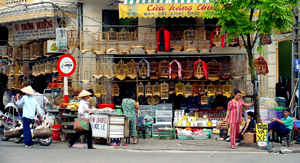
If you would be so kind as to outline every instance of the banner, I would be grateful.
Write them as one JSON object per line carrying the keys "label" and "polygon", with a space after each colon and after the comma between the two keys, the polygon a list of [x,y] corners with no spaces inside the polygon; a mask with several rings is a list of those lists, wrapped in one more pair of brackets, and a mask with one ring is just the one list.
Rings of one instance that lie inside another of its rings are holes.
{"label": "banner", "polygon": [[45,19],[41,19],[20,22],[12,23],[13,27],[13,29],[14,37],[16,41],[23,41],[39,39],[44,38],[55,38],[56,36],[55,32],[57,27],[58,27],[56,20],[53,18],[49,18]]}

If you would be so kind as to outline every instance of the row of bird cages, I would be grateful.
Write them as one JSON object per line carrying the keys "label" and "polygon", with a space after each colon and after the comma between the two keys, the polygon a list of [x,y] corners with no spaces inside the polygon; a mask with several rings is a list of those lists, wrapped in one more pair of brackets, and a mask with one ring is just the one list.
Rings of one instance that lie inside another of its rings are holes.
{"label": "row of bird cages", "polygon": [[22,77],[14,76],[10,76],[9,78],[8,76],[7,89],[14,89],[18,90],[22,89],[23,85],[23,81]]}
{"label": "row of bird cages", "polygon": [[23,62],[23,64],[18,63],[14,63],[14,64],[9,66],[7,65],[3,65],[1,69],[1,73],[5,74],[3,75],[12,76],[19,76],[23,75],[28,76],[29,73],[30,75],[30,71],[29,62]]}

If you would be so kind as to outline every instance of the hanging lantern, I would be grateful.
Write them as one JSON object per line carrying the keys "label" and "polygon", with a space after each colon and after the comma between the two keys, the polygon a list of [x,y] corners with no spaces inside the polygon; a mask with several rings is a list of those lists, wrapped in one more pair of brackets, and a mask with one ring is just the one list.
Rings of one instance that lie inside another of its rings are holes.
{"label": "hanging lantern", "polygon": [[106,53],[110,53],[110,52],[118,50],[117,49],[117,32],[115,31],[111,28],[109,31],[105,32],[106,38]]}
{"label": "hanging lantern", "polygon": [[104,77],[108,78],[109,79],[115,76],[115,64],[110,62],[112,61],[110,60],[108,60],[107,63],[102,63],[103,69],[102,67]]}
{"label": "hanging lantern", "polygon": [[93,87],[94,95],[99,98],[102,94],[102,85],[99,85],[97,82]]}
{"label": "hanging lantern", "polygon": [[220,34],[221,29],[220,27],[216,27],[212,32],[211,35],[211,44],[210,48],[214,47],[215,46],[221,46],[222,42],[222,38],[221,33]]}
{"label": "hanging lantern", "polygon": [[171,37],[170,44],[170,49],[174,49],[180,51],[182,51],[184,47],[183,38],[184,35],[183,32],[178,30],[179,31],[171,31],[170,34],[170,39]]}
{"label": "hanging lantern", "polygon": [[52,73],[54,73],[58,72],[57,67],[57,60],[56,58],[52,64]]}
{"label": "hanging lantern", "polygon": [[267,62],[261,55],[259,58],[255,59],[254,63],[254,67],[257,72],[258,75],[265,75],[269,72]]}
{"label": "hanging lantern", "polygon": [[30,44],[24,44],[22,48],[22,60],[30,60]]}
{"label": "hanging lantern", "polygon": [[149,31],[145,32],[144,39],[144,45],[145,43],[144,49],[146,53],[151,54],[157,51],[157,36],[155,31],[152,31],[152,29],[149,29]]}
{"label": "hanging lantern", "polygon": [[175,88],[176,96],[183,95],[184,95],[184,85],[183,82],[182,84],[180,80],[176,85],[175,83]]}
{"label": "hanging lantern", "polygon": [[131,61],[127,63],[127,76],[132,79],[135,79],[137,76],[137,63],[132,59]]}
{"label": "hanging lantern", "polygon": [[187,59],[186,61],[182,61],[181,63],[182,67],[182,74],[183,78],[187,79],[187,80],[193,77],[193,68],[194,62],[190,61]]}
{"label": "hanging lantern", "polygon": [[179,62],[175,59],[170,63],[169,70],[170,74],[169,75],[169,79],[175,79],[177,77],[180,79],[182,79],[182,72],[181,74],[182,68],[181,63]]}
{"label": "hanging lantern", "polygon": [[30,44],[30,60],[34,60],[39,58],[42,57],[43,57],[43,44],[39,42],[35,42],[35,43]]}
{"label": "hanging lantern", "polygon": [[149,70],[150,72],[150,67],[149,62],[145,59],[144,58],[140,61],[139,62],[137,66],[137,70],[139,74],[140,79],[141,78],[145,78],[150,76]]}
{"label": "hanging lantern", "polygon": [[119,79],[120,80],[124,80],[126,78],[127,74],[127,65],[123,62],[125,61],[121,60],[117,63],[119,64],[116,64],[115,69],[115,77]]}
{"label": "hanging lantern", "polygon": [[140,32],[139,31],[138,27],[134,32],[131,32],[131,45],[130,45],[132,50],[136,50],[140,48],[144,48],[144,33]]}
{"label": "hanging lantern", "polygon": [[246,96],[246,88],[245,81],[241,79],[236,79],[238,80],[232,80],[230,81],[233,89],[239,89],[237,90],[241,91],[241,95],[242,97]]}
{"label": "hanging lantern", "polygon": [[93,63],[93,72],[92,70],[93,74],[93,77],[97,79],[102,78],[100,77],[104,77],[103,76],[102,66],[99,60],[97,62]]}
{"label": "hanging lantern", "polygon": [[209,103],[209,99],[206,95],[202,95],[204,96],[201,96],[201,105],[207,105]]}
{"label": "hanging lantern", "polygon": [[93,33],[89,30],[86,28],[86,30],[81,31],[80,36],[80,50],[83,54],[84,53],[88,51],[92,51],[93,47]]}
{"label": "hanging lantern", "polygon": [[199,86],[195,81],[194,84],[192,86],[192,95],[193,97],[198,96],[200,96],[200,90]]}
{"label": "hanging lantern", "polygon": [[119,91],[120,87],[119,89],[118,84],[114,83],[112,86],[112,96],[114,96],[118,97],[119,95]]}
{"label": "hanging lantern", "polygon": [[105,33],[101,31],[101,30],[100,28],[97,32],[93,33],[93,53],[97,54],[101,54],[106,52],[106,42],[102,37],[104,34]]}
{"label": "hanging lantern", "polygon": [[52,73],[52,63],[49,61],[47,61],[45,65],[45,73],[48,74]]}
{"label": "hanging lantern", "polygon": [[169,52],[170,50],[170,33],[167,29],[163,28],[162,28],[158,30],[157,33],[157,51],[164,52]]}
{"label": "hanging lantern", "polygon": [[232,56],[231,59],[231,77],[237,79],[244,77],[244,72],[245,62],[244,55],[235,55],[237,56]]}
{"label": "hanging lantern", "polygon": [[145,85],[145,97],[152,97],[153,95],[153,91],[152,86],[150,82],[147,83],[149,84]]}
{"label": "hanging lantern", "polygon": [[175,84],[172,80],[169,85],[169,94],[171,94],[175,93]]}
{"label": "hanging lantern", "polygon": [[214,59],[212,61],[207,63],[207,71],[208,79],[212,81],[215,81],[220,79],[221,75],[221,64],[219,63]]}
{"label": "hanging lantern", "polygon": [[144,86],[141,81],[140,83],[137,87],[137,96],[139,97],[140,96],[144,96],[145,91],[144,90],[145,87]]}
{"label": "hanging lantern", "polygon": [[77,84],[73,86],[72,89],[73,93],[77,92],[78,93],[79,93],[84,89],[78,84]]}
{"label": "hanging lantern", "polygon": [[68,30],[68,34],[67,43],[69,49],[72,50],[75,48],[78,48],[79,46],[80,41],[79,40],[79,35],[78,30],[73,27],[71,30]]}
{"label": "hanging lantern", "polygon": [[187,97],[192,96],[192,92],[193,88],[192,90],[192,85],[189,84],[191,83],[187,83],[184,87],[184,96]]}
{"label": "hanging lantern", "polygon": [[260,42],[262,45],[271,44],[272,43],[271,36],[270,34],[261,34],[260,37]]}
{"label": "hanging lantern", "polygon": [[231,76],[231,62],[226,60],[225,61],[221,61],[221,75],[222,79],[229,79]]}
{"label": "hanging lantern", "polygon": [[155,79],[159,79],[159,63],[154,61],[154,59],[150,64],[150,79],[153,79],[151,80]]}
{"label": "hanging lantern", "polygon": [[86,60],[88,59],[84,59],[83,63],[86,63],[81,66],[83,66],[82,73],[83,71],[81,81],[85,83],[89,83],[90,82],[91,72],[91,68],[90,70],[91,66],[90,68],[91,64],[90,66],[91,63]]}
{"label": "hanging lantern", "polygon": [[11,46],[13,47],[12,58],[12,59],[21,60],[22,47],[16,46]]}
{"label": "hanging lantern", "polygon": [[197,50],[197,31],[192,29],[187,29],[189,30],[185,30],[184,33],[184,48],[186,52],[189,52],[193,50]]}
{"label": "hanging lantern", "polygon": [[152,89],[153,95],[154,96],[159,96],[160,98],[161,94],[161,84],[160,86],[158,82],[156,82],[152,87],[153,91]]}
{"label": "hanging lantern", "polygon": [[199,52],[200,51],[206,52],[210,50],[210,40],[211,32],[209,31],[204,30],[200,30],[198,33],[198,44],[197,48]]}
{"label": "hanging lantern", "polygon": [[205,76],[206,81],[207,79],[207,66],[205,62],[203,60],[199,59],[194,63],[193,68],[194,66],[194,76],[199,79],[203,78]]}
{"label": "hanging lantern", "polygon": [[169,63],[170,65],[169,61],[163,60],[164,61],[160,61],[159,64],[159,77],[162,78],[168,78],[169,76]]}
{"label": "hanging lantern", "polygon": [[233,86],[229,85],[228,81],[224,86],[223,84],[223,96],[227,96],[225,97],[230,98],[232,94],[232,87]]}
{"label": "hanging lantern", "polygon": [[169,98],[169,84],[165,82],[163,83],[161,83],[161,99],[164,100],[168,100]]}
{"label": "hanging lantern", "polygon": [[216,89],[215,84],[214,86],[211,82],[210,85],[207,85],[207,96],[210,97],[215,95],[216,93]]}
{"label": "hanging lantern", "polygon": [[214,95],[222,95],[223,93],[223,85],[221,85],[220,83],[216,85],[216,94]]}
{"label": "hanging lantern", "polygon": [[0,46],[1,48],[2,58],[9,58],[8,53],[8,46],[6,45],[4,46]]}
{"label": "hanging lantern", "polygon": [[130,32],[126,31],[124,28],[119,32],[117,32],[117,50],[118,54],[130,54]]}

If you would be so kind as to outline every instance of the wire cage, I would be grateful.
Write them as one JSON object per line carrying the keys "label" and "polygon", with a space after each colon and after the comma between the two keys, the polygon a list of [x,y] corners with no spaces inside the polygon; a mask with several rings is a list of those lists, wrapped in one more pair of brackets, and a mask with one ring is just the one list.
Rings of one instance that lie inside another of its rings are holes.
{"label": "wire cage", "polygon": [[222,79],[227,79],[231,78],[231,62],[226,60],[225,61],[221,61],[221,75]]}
{"label": "wire cage", "polygon": [[169,94],[171,94],[175,93],[175,84],[172,80],[169,85]]}
{"label": "wire cage", "polygon": [[145,85],[145,97],[152,97],[153,95],[153,91],[152,86],[150,82],[147,83],[149,84]]}
{"label": "wire cage", "polygon": [[200,96],[200,89],[199,85],[195,82],[194,83],[192,86],[192,95],[193,97]]}
{"label": "wire cage", "polygon": [[231,57],[231,77],[235,79],[243,78],[244,76],[245,59],[244,55],[236,55]]}
{"label": "wire cage", "polygon": [[184,95],[184,85],[183,82],[182,84],[180,80],[176,85],[175,83],[175,88],[176,96],[183,95]]}
{"label": "wire cage", "polygon": [[83,54],[84,53],[88,51],[92,51],[93,49],[93,32],[92,32],[86,28],[86,30],[81,31],[80,36],[80,50]]}
{"label": "wire cage", "polygon": [[93,53],[95,54],[99,54],[106,53],[106,40],[105,40],[102,38],[104,34],[104,33],[100,28],[98,31],[93,33]]}
{"label": "wire cage", "polygon": [[193,77],[193,67],[194,63],[193,61],[189,61],[188,58],[186,61],[182,61],[181,63],[182,67],[182,74],[183,78],[187,79],[187,80]]}
{"label": "wire cage", "polygon": [[211,83],[208,85],[207,86],[207,95],[208,97],[215,96],[216,92],[216,86]]}
{"label": "wire cage", "polygon": [[137,87],[137,96],[139,97],[140,96],[144,96],[145,92],[144,90],[145,88],[142,82],[141,81]]}
{"label": "wire cage", "polygon": [[203,63],[200,61],[195,64],[194,65],[195,68],[194,72],[194,76],[198,79],[200,79],[204,77],[205,76],[203,68]]}
{"label": "wire cage", "polygon": [[17,60],[21,60],[22,48],[21,46],[11,46],[13,47],[12,58],[13,59]]}
{"label": "wire cage", "polygon": [[139,77],[141,78],[145,78],[149,76],[150,66],[149,68],[149,63],[146,59],[142,59],[138,64],[137,66],[138,66],[137,70],[138,70]]}
{"label": "wire cage", "polygon": [[91,75],[91,65],[90,61],[86,60],[88,59],[86,57],[83,61],[83,63],[84,63],[86,64],[82,64],[82,68],[81,81],[85,83],[89,83],[91,78],[90,79]]}
{"label": "wire cage", "polygon": [[150,64],[150,79],[153,79],[151,80],[155,79],[159,79],[159,64],[157,61],[156,63],[154,59]]}
{"label": "wire cage", "polygon": [[168,100],[169,98],[169,84],[165,82],[163,83],[161,83],[161,99],[164,100]]}
{"label": "wire cage", "polygon": [[228,82],[224,85],[223,86],[223,96],[228,97],[226,98],[230,98],[232,94],[232,87]]}
{"label": "wire cage", "polygon": [[94,85],[93,86],[94,95],[98,98],[102,95],[102,85],[99,85],[99,83],[97,83]]}
{"label": "wire cage", "polygon": [[8,53],[8,46],[6,45],[2,46],[0,46],[1,50],[0,48],[2,54],[2,58],[9,58]]}
{"label": "wire cage", "polygon": [[9,46],[8,45],[7,50],[8,59],[13,59],[13,46]]}
{"label": "wire cage", "polygon": [[79,37],[79,33],[77,29],[76,30],[74,26],[72,29],[68,31],[68,35],[67,39],[68,47],[71,51],[72,50],[79,47],[80,42]]}
{"label": "wire cage", "polygon": [[184,33],[184,48],[186,52],[189,52],[193,50],[197,50],[197,31],[192,29],[187,29],[189,30],[185,30]]}
{"label": "wire cage", "polygon": [[130,46],[132,50],[136,50],[140,48],[144,48],[145,44],[144,43],[144,33],[139,31],[138,27],[135,31],[131,32],[131,41]]}
{"label": "wire cage", "polygon": [[159,77],[162,78],[169,78],[169,66],[170,62],[165,60],[161,61],[159,63]]}
{"label": "wire cage", "polygon": [[131,61],[127,63],[127,76],[131,79],[135,79],[137,76],[137,64],[134,60],[133,58]]}
{"label": "wire cage", "polygon": [[233,79],[235,80],[230,80],[230,82],[234,91],[234,89],[239,89],[237,90],[241,91],[241,95],[242,97],[246,96],[246,87],[245,83],[246,84],[244,80],[242,79]]}
{"label": "wire cage", "polygon": [[204,95],[202,96],[201,97],[201,105],[207,105],[209,102],[209,97],[205,95]]}
{"label": "wire cage", "polygon": [[123,62],[125,61],[121,60],[118,62],[119,63],[115,65],[115,78],[119,79],[120,80],[124,80],[126,78],[127,74],[127,65]]}
{"label": "wire cage", "polygon": [[220,29],[220,27],[216,27],[214,31],[213,29],[212,35],[213,37],[212,42],[213,40],[213,45],[217,46],[221,46],[222,42],[222,36],[220,32],[221,32]]}
{"label": "wire cage", "polygon": [[22,60],[30,60],[30,44],[24,44],[22,48]]}
{"label": "wire cage", "polygon": [[112,86],[112,96],[114,96],[118,97],[119,96],[119,92],[120,88],[119,89],[118,84],[114,83]]}
{"label": "wire cage", "polygon": [[30,60],[34,60],[39,58],[42,57],[43,57],[43,43],[39,42],[35,42],[31,44],[30,45]]}
{"label": "wire cage", "polygon": [[216,85],[216,91],[215,95],[223,95],[223,85],[221,85],[220,83]]}
{"label": "wire cage", "polygon": [[45,73],[48,74],[52,73],[52,63],[49,61],[48,60],[45,64]]}
{"label": "wire cage", "polygon": [[124,28],[119,32],[117,32],[117,50],[118,54],[130,54],[131,51],[130,50],[131,45],[130,40],[130,32],[126,31]]}
{"label": "wire cage", "polygon": [[199,91],[200,95],[206,94],[207,90],[206,88],[208,87],[203,83],[199,85]]}
{"label": "wire cage", "polygon": [[173,30],[175,31],[171,31],[170,34],[170,48],[173,49],[180,51],[183,50],[184,46],[183,39],[184,35],[182,31],[178,30],[178,31]]}
{"label": "wire cage", "polygon": [[111,60],[108,60],[107,63],[102,63],[103,68],[102,68],[104,75],[103,73],[104,77],[105,77],[109,79],[115,76],[115,63],[112,63]]}
{"label": "wire cage", "polygon": [[160,86],[158,82],[156,82],[152,87],[153,91],[152,89],[153,95],[154,96],[159,96],[160,98],[161,94],[161,84]]}
{"label": "wire cage", "polygon": [[100,60],[97,60],[97,61],[93,63],[93,66],[92,70],[93,68],[92,74],[93,72],[92,76],[97,79],[101,78],[102,76],[103,78],[102,64],[101,65]]}
{"label": "wire cage", "polygon": [[193,90],[192,85],[190,85],[189,81],[184,87],[184,96],[187,97],[192,96],[192,94]]}
{"label": "wire cage", "polygon": [[263,57],[258,57],[260,58],[255,59],[254,64],[254,68],[257,72],[258,75],[265,75],[269,72],[266,70],[268,70],[267,66],[267,62],[265,61]]}
{"label": "wire cage", "polygon": [[156,31],[155,31],[151,29],[148,30],[150,31],[145,32],[144,39],[144,49],[146,53],[151,54],[157,51],[157,38],[156,38],[157,36]]}
{"label": "wire cage", "polygon": [[109,31],[105,32],[106,40],[106,53],[109,53],[113,51],[117,51],[117,32],[115,31],[111,28]]}
{"label": "wire cage", "polygon": [[198,43],[197,47],[198,51],[201,51],[206,52],[210,50],[210,38],[211,32],[209,31],[204,30],[200,30],[199,32],[198,30]]}
{"label": "wire cage", "polygon": [[207,75],[209,80],[214,81],[219,80],[221,76],[221,64],[219,63],[214,59],[212,61],[207,63]]}
{"label": "wire cage", "polygon": [[54,73],[58,72],[57,67],[57,59],[55,59],[53,63],[52,61],[52,73]]}

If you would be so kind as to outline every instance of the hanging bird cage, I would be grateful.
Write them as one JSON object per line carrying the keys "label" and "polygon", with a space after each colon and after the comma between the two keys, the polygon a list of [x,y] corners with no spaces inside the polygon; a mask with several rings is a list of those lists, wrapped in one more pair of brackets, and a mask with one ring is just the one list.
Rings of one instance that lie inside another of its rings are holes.
{"label": "hanging bird cage", "polygon": [[37,76],[37,68],[38,64],[37,63],[33,65],[32,68],[32,74],[33,76]]}
{"label": "hanging bird cage", "polygon": [[208,79],[212,81],[215,81],[220,79],[221,75],[221,64],[219,63],[214,59],[212,61],[207,63],[207,71]]}
{"label": "hanging bird cage", "polygon": [[173,60],[170,64],[169,69],[170,73],[169,71],[170,75],[169,74],[170,79],[176,79],[178,77],[180,79],[182,79],[181,75],[183,74],[181,74],[182,68],[181,63],[176,60]]}
{"label": "hanging bird cage", "polygon": [[108,63],[102,63],[103,69],[102,67],[104,77],[108,78],[109,79],[115,76],[115,63],[111,63],[111,60],[110,60],[108,61],[106,62]]}
{"label": "hanging bird cage", "polygon": [[47,61],[45,65],[45,73],[48,74],[52,73],[52,63],[49,61]]}
{"label": "hanging bird cage", "polygon": [[238,80],[233,80],[229,81],[233,84],[231,84],[233,89],[239,89],[237,90],[241,91],[241,95],[242,97],[246,96],[246,88],[245,81],[241,79],[236,79]]}
{"label": "hanging bird cage", "polygon": [[254,64],[254,68],[257,72],[258,75],[265,75],[269,72],[268,70],[268,66],[266,60],[262,57],[258,57],[260,58],[255,59]]}
{"label": "hanging bird cage", "polygon": [[106,42],[102,37],[104,34],[101,30],[100,28],[97,32],[93,33],[93,53],[97,54],[101,54],[106,52]]}
{"label": "hanging bird cage", "polygon": [[192,86],[192,95],[193,97],[198,96],[200,96],[200,90],[199,86],[195,81],[194,84]]}
{"label": "hanging bird cage", "polygon": [[102,94],[102,85],[99,85],[97,82],[93,87],[94,95],[99,98]]}
{"label": "hanging bird cage", "polygon": [[194,72],[194,76],[198,79],[200,79],[204,77],[205,76],[203,68],[203,63],[200,61],[195,64],[194,65],[195,68]]}
{"label": "hanging bird cage", "polygon": [[140,48],[144,48],[144,33],[140,32],[139,31],[138,27],[135,31],[131,32],[131,43],[130,45],[132,50],[136,50]]}
{"label": "hanging bird cage", "polygon": [[187,29],[189,30],[185,30],[184,33],[184,48],[186,52],[189,52],[193,50],[197,50],[197,31],[192,29]]}
{"label": "hanging bird cage", "polygon": [[8,59],[13,59],[13,46],[9,46],[8,45],[7,50]]}
{"label": "hanging bird cage", "polygon": [[22,89],[22,77],[16,77],[15,80],[14,84],[15,82],[15,89],[19,90]]}
{"label": "hanging bird cage", "polygon": [[72,50],[76,48],[78,48],[80,43],[78,30],[73,27],[71,30],[68,30],[68,39],[67,37],[68,47],[71,51]]}
{"label": "hanging bird cage", "polygon": [[79,93],[84,89],[78,84],[77,84],[73,86],[72,89],[73,93],[77,92],[78,93]]}
{"label": "hanging bird cage", "polygon": [[201,97],[201,105],[207,105],[209,102],[209,97],[205,95],[204,95],[202,96]]}
{"label": "hanging bird cage", "polygon": [[183,78],[187,79],[187,80],[193,77],[193,68],[194,62],[187,60],[186,61],[182,61],[181,63],[182,67],[182,74]]}
{"label": "hanging bird cage", "polygon": [[155,79],[159,79],[159,63],[154,61],[154,59],[150,64],[150,79],[153,79],[151,80]]}
{"label": "hanging bird cage", "polygon": [[90,70],[91,66],[90,68],[91,64],[90,66],[91,63],[88,61],[86,60],[88,59],[84,59],[83,63],[86,63],[84,64],[83,65],[82,73],[83,71],[81,81],[85,83],[86,83],[90,82],[91,68]]}
{"label": "hanging bird cage", "polygon": [[172,80],[169,85],[169,94],[171,94],[175,93],[175,84]]}
{"label": "hanging bird cage", "polygon": [[149,77],[150,66],[148,61],[147,60],[143,58],[138,64],[138,69],[137,67],[138,73],[140,78],[144,78]]}
{"label": "hanging bird cage", "polygon": [[157,36],[156,32],[151,29],[149,31],[145,32],[144,39],[144,49],[146,53],[151,54],[157,51]]}
{"label": "hanging bird cage", "polygon": [[222,37],[220,31],[221,30],[220,27],[218,27],[214,30],[213,31],[211,35],[212,39],[212,44],[216,46],[221,46],[222,42]]}
{"label": "hanging bird cage", "polygon": [[44,63],[40,63],[40,67],[39,72],[40,75],[45,75],[46,68],[46,64]]}
{"label": "hanging bird cage", "polygon": [[58,72],[57,67],[57,60],[56,58],[52,64],[52,73],[54,73]]}
{"label": "hanging bird cage", "polygon": [[30,60],[34,60],[39,58],[42,57],[43,57],[43,43],[37,42],[30,44]]}
{"label": "hanging bird cage", "polygon": [[221,75],[222,79],[229,79],[231,76],[231,62],[226,60],[225,61],[221,61]]}
{"label": "hanging bird cage", "polygon": [[93,74],[93,77],[97,79],[102,78],[100,77],[104,77],[103,76],[102,66],[99,60],[95,63],[93,63],[93,72],[92,70]]}
{"label": "hanging bird cage", "polygon": [[123,62],[125,61],[121,60],[117,63],[119,64],[116,64],[115,69],[115,77],[119,79],[120,80],[124,80],[126,78],[127,74],[127,65]]}
{"label": "hanging bird cage", "polygon": [[9,76],[13,76],[14,74],[14,68],[11,64],[9,67],[8,65],[8,71],[7,75]]}
{"label": "hanging bird cage", "polygon": [[180,80],[176,85],[175,83],[175,88],[176,96],[183,95],[184,95],[184,85],[183,82],[182,84]]}
{"label": "hanging bird cage", "polygon": [[192,96],[192,92],[193,90],[192,85],[189,84],[191,83],[187,83],[184,87],[184,96],[187,97]]}
{"label": "hanging bird cage", "polygon": [[7,88],[8,89],[12,89],[14,86],[14,78],[12,77],[8,77]]}
{"label": "hanging bird cage", "polygon": [[118,54],[130,54],[130,32],[126,31],[124,28],[119,32],[117,32],[117,50]]}
{"label": "hanging bird cage", "polygon": [[127,63],[127,76],[132,79],[135,79],[137,76],[137,63],[132,59],[131,61]]}
{"label": "hanging bird cage", "polygon": [[224,85],[223,86],[223,96],[228,97],[226,98],[230,98],[232,94],[232,87],[228,82]]}
{"label": "hanging bird cage", "polygon": [[46,44],[48,44],[46,40],[43,44],[43,55],[47,57],[49,57],[53,55],[50,53],[48,53],[48,48],[47,50],[48,46],[47,48],[48,45]]}
{"label": "hanging bird cage", "polygon": [[271,44],[272,43],[271,36],[270,34],[261,34],[260,37],[260,43],[264,45],[269,44]]}
{"label": "hanging bird cage", "polygon": [[28,62],[24,62],[23,60],[23,65],[21,67],[21,74],[27,76],[29,75],[30,71],[30,63]]}
{"label": "hanging bird cage", "polygon": [[17,62],[14,67],[12,68],[14,68],[14,72],[15,74],[13,75],[20,76],[21,74],[21,67]]}
{"label": "hanging bird cage", "polygon": [[21,60],[22,47],[17,46],[13,46],[13,49],[12,58],[17,60]]}
{"label": "hanging bird cage", "polygon": [[215,95],[216,93],[216,88],[214,84],[213,86],[212,82],[210,85],[207,85],[207,96],[210,97]]}
{"label": "hanging bird cage", "polygon": [[206,52],[210,50],[210,40],[211,32],[209,31],[204,30],[200,30],[198,33],[198,44],[197,48],[199,52],[200,51]]}
{"label": "hanging bird cage", "polygon": [[222,95],[223,93],[223,85],[221,85],[220,83],[216,85],[216,91],[215,95]]}
{"label": "hanging bird cage", "polygon": [[30,44],[24,44],[22,48],[22,60],[30,60]]}
{"label": "hanging bird cage", "polygon": [[158,82],[156,82],[152,87],[153,91],[152,89],[153,95],[154,96],[159,96],[160,98],[161,94],[161,84],[160,86]]}
{"label": "hanging bird cage", "polygon": [[112,86],[112,96],[117,96],[115,97],[119,96],[119,92],[120,88],[119,89],[118,84],[114,83]]}
{"label": "hanging bird cage", "polygon": [[117,32],[115,31],[111,28],[109,31],[105,32],[106,40],[106,53],[110,53],[110,52],[118,50],[117,49]]}
{"label": "hanging bird cage", "polygon": [[152,86],[150,82],[147,83],[149,84],[145,85],[145,97],[152,97],[153,95],[153,91]]}
{"label": "hanging bird cage", "polygon": [[170,65],[169,61],[163,60],[164,61],[160,61],[159,64],[159,77],[162,78],[168,78],[169,76],[169,63]]}
{"label": "hanging bird cage", "polygon": [[4,75],[8,75],[9,70],[9,66],[5,64],[5,65],[2,66],[2,70]]}
{"label": "hanging bird cage", "polygon": [[253,96],[254,92],[253,85],[251,82],[248,82],[246,86],[246,95],[249,96]]}
{"label": "hanging bird cage", "polygon": [[9,57],[8,54],[8,46],[4,45],[6,46],[0,46],[1,50],[0,48],[2,54],[2,58],[8,58]]}
{"label": "hanging bird cage", "polygon": [[144,86],[141,81],[140,83],[137,87],[137,96],[139,97],[140,96],[144,96],[145,91],[144,90],[145,87]]}
{"label": "hanging bird cage", "polygon": [[163,83],[161,83],[161,99],[164,100],[168,100],[169,98],[169,84],[165,82]]}
{"label": "hanging bird cage", "polygon": [[84,53],[88,51],[92,51],[93,49],[93,32],[92,32],[86,28],[86,30],[81,31],[80,36],[80,50],[83,54]]}
{"label": "hanging bird cage", "polygon": [[203,83],[199,85],[199,91],[200,95],[206,94],[207,90],[206,88],[208,87]]}
{"label": "hanging bird cage", "polygon": [[231,77],[236,79],[243,78],[244,76],[244,72],[245,62],[244,55],[236,55],[231,57]]}
{"label": "hanging bird cage", "polygon": [[173,49],[180,51],[183,50],[184,47],[183,38],[184,35],[183,32],[178,30],[179,31],[171,31],[170,34],[170,48]]}

